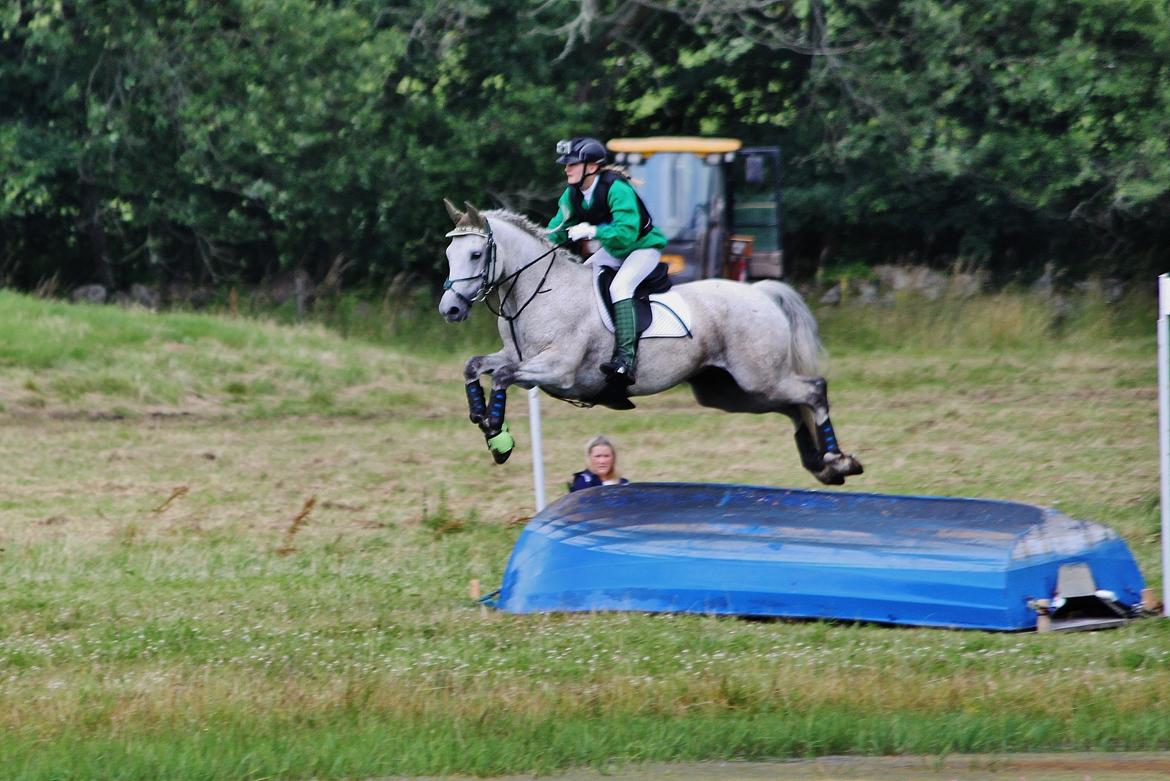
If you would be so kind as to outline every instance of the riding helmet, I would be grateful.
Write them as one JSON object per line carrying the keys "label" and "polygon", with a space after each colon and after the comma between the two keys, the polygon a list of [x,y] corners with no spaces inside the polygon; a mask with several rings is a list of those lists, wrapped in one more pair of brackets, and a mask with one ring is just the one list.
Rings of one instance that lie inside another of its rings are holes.
{"label": "riding helmet", "polygon": [[606,147],[599,140],[589,137],[575,137],[569,140],[561,140],[556,143],[557,164],[582,163],[604,163],[607,157]]}

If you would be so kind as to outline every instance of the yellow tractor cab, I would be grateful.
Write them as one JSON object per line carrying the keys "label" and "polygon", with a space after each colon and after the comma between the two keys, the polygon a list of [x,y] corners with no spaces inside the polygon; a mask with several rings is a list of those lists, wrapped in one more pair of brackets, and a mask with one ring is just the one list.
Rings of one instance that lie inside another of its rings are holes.
{"label": "yellow tractor cab", "polygon": [[669,238],[661,260],[667,263],[675,282],[714,277],[741,279],[782,278],[784,270],[781,225],[781,188],[779,147],[744,147],[738,139],[669,136],[612,139],[607,144],[612,160],[627,171],[656,224]]}

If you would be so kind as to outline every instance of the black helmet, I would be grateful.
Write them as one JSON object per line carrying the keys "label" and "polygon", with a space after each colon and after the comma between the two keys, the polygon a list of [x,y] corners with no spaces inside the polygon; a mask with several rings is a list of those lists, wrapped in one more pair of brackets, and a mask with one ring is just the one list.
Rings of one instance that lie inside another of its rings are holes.
{"label": "black helmet", "polygon": [[576,137],[568,140],[559,140],[556,145],[557,156],[556,164],[583,163],[604,163],[607,157],[606,147],[599,140],[589,137]]}

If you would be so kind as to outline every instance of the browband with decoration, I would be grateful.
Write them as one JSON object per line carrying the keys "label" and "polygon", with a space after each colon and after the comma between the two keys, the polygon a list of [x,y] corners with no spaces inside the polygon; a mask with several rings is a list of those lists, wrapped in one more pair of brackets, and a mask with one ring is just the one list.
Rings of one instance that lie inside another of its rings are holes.
{"label": "browband with decoration", "polygon": [[445,234],[446,237],[453,237],[463,235],[474,235],[486,238],[490,236],[490,230],[487,225],[486,219],[469,203],[465,202],[468,211],[464,212],[459,211],[448,199],[444,198],[444,203],[450,216],[456,223],[454,228]]}

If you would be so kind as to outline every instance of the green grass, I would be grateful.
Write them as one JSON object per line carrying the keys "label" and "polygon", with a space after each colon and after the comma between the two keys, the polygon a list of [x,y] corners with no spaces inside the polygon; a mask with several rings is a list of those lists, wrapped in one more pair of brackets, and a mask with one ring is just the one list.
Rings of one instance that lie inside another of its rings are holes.
{"label": "green grass", "polygon": [[[144,311],[43,301],[0,290],[0,391],[0,409],[16,414],[25,410],[63,414],[101,410],[143,414],[200,411],[255,417],[321,413],[359,414],[374,412],[422,397],[424,385],[405,382],[410,378],[431,379],[440,361],[480,346],[490,350],[490,318],[482,317],[465,329],[445,328],[439,316],[412,303],[380,337],[382,345],[392,338],[410,350],[386,349],[367,339],[343,341],[321,324],[284,325],[269,319],[183,313],[152,314]],[[393,311],[370,311],[370,334],[393,319]]]}
{"label": "green grass", "polygon": [[[484,325],[435,327],[459,333],[461,348],[420,339],[424,310],[403,311],[404,332],[353,320],[346,340],[322,324],[284,325],[264,319],[69,306],[0,292],[0,364],[0,721],[0,767],[4,778],[223,779],[372,777],[399,774],[494,774],[643,761],[867,754],[1170,749],[1170,622],[1149,619],[1115,631],[1065,635],[1005,634],[684,616],[623,615],[512,616],[482,611],[466,594],[472,577],[493,589],[531,506],[530,448],[522,393],[510,405],[519,449],[507,465],[495,467],[465,411],[460,366],[472,349],[490,348]],[[1160,586],[1153,309],[1132,316],[1087,300],[1062,313],[1026,296],[1003,294],[958,305],[901,303],[895,308],[821,311],[838,434],[867,464],[851,490],[1005,498],[1052,506],[1115,527],[1127,539],[1151,585]],[[639,411],[581,410],[543,398],[545,451],[552,497],[581,463],[587,438],[601,430],[618,441],[622,469],[633,479],[720,481],[816,488],[799,464],[787,422],[697,409],[684,389],[639,401]]]}

